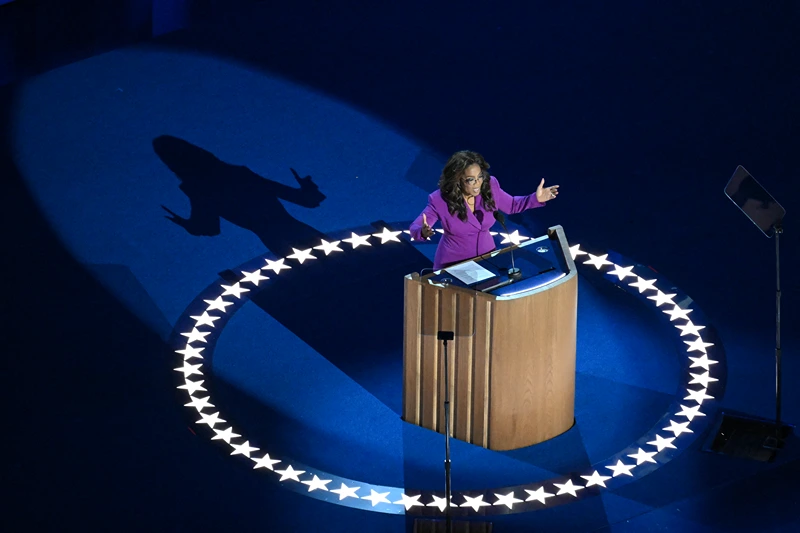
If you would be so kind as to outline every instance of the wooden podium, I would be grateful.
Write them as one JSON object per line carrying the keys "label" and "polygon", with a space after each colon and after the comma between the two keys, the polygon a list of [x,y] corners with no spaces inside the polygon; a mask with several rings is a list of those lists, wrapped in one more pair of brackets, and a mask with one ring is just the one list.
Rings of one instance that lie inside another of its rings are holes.
{"label": "wooden podium", "polygon": [[[510,259],[509,252],[514,249],[518,266],[525,264],[524,253],[548,255],[554,267],[549,272],[531,275],[497,290],[476,290],[478,284],[450,283],[446,269],[422,277],[413,272],[405,277],[404,366],[403,377],[403,420],[444,434],[444,362],[442,342],[437,340],[437,331],[453,331],[456,338],[448,343],[451,434],[454,438],[494,450],[512,450],[543,442],[568,430],[574,422],[574,407],[577,307],[577,275],[562,226],[548,228],[547,235],[472,259],[480,266],[496,265]],[[536,268],[522,266],[522,273]]]}

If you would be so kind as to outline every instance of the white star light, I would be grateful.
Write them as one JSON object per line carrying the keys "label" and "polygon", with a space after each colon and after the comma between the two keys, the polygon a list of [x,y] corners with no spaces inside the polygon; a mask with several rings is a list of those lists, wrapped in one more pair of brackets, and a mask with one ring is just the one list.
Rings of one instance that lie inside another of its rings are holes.
{"label": "white star light", "polygon": [[353,249],[357,248],[362,245],[367,246],[372,246],[368,241],[370,235],[361,236],[351,232],[351,238],[343,239],[343,242],[351,243]]}
{"label": "white star light", "polygon": [[305,473],[305,471],[299,470],[294,470],[292,466],[288,464],[288,467],[284,470],[275,470],[275,472],[281,474],[279,481],[283,481],[287,479],[291,479],[299,482],[299,475]]}
{"label": "white star light", "polygon": [[210,396],[203,398],[192,397],[192,401],[189,403],[183,405],[186,407],[194,407],[198,412],[207,407],[214,407],[214,405],[209,402]]}
{"label": "white star light", "polygon": [[379,237],[381,240],[381,245],[387,242],[392,241],[400,242],[400,240],[397,236],[403,232],[399,231],[390,231],[388,228],[384,227],[382,233],[373,234],[374,237]]}
{"label": "white star light", "polygon": [[640,448],[636,454],[628,454],[628,456],[637,460],[637,465],[641,465],[645,462],[657,463],[652,457],[658,452],[646,452]]}
{"label": "white star light", "polygon": [[222,288],[225,289],[222,296],[227,296],[231,295],[236,297],[237,299],[241,299],[241,294],[245,292],[250,292],[250,290],[242,287],[239,282],[238,282],[230,286],[225,285],[221,285]]}
{"label": "white star light", "polygon": [[613,471],[613,478],[619,475],[623,475],[634,476],[630,471],[637,465],[627,465],[623,464],[621,460],[618,460],[617,465],[607,466],[605,467]]}
{"label": "white star light", "polygon": [[219,412],[211,414],[206,414],[200,412],[201,420],[197,421],[198,424],[207,424],[210,428],[214,428],[217,423],[223,423],[226,421],[219,417]]}
{"label": "white star light", "polygon": [[274,471],[273,465],[274,465],[282,461],[278,460],[272,459],[267,452],[262,458],[258,459],[253,459],[254,463],[255,461],[254,469],[263,468]]}
{"label": "white star light", "polygon": [[342,482],[340,489],[333,489],[329,491],[339,495],[339,499],[340,501],[348,497],[359,499],[356,493],[361,487],[348,487]]}
{"label": "white star light", "polygon": [[195,348],[187,344],[185,350],[175,350],[175,352],[184,355],[184,361],[194,357],[195,358],[204,359],[200,354],[204,347]]}
{"label": "white star light", "polygon": [[331,243],[327,242],[326,240],[322,239],[321,241],[321,245],[314,247],[314,249],[321,250],[325,253],[326,256],[335,251],[343,252],[343,250],[337,245],[342,241],[335,241]]}
{"label": "white star light", "polygon": [[664,428],[662,429],[666,431],[670,431],[674,433],[676,437],[681,435],[683,433],[693,433],[693,431],[687,428],[690,422],[681,423],[677,423],[674,421],[670,420],[670,426]]}
{"label": "white star light", "polygon": [[588,252],[590,259],[585,260],[583,264],[588,264],[594,266],[599,270],[605,265],[611,265],[614,263],[607,261],[608,253],[600,256],[596,256]]}
{"label": "white star light", "polygon": [[683,416],[687,418],[687,419],[691,421],[697,416],[707,416],[699,410],[702,406],[698,404],[692,408],[681,405],[682,410],[674,416]]}
{"label": "white star light", "polygon": [[669,448],[678,449],[672,443],[676,437],[664,438],[657,434],[656,436],[656,440],[647,442],[647,444],[655,445],[659,453],[665,448]]}
{"label": "white star light", "polygon": [[234,304],[231,302],[225,302],[221,296],[213,300],[204,300],[205,303],[209,304],[208,310],[218,310],[226,313],[226,307]]}
{"label": "white star light", "polygon": [[211,333],[209,332],[200,332],[197,328],[193,328],[191,332],[187,333],[183,332],[180,334],[187,337],[187,344],[197,341],[201,342],[206,343],[205,337]]}
{"label": "white star light", "polygon": [[657,281],[656,279],[646,280],[636,275],[637,279],[635,282],[629,283],[629,285],[638,289],[640,294],[648,290],[657,290],[653,284]]}
{"label": "white star light", "polygon": [[258,287],[260,281],[266,280],[270,279],[266,276],[261,275],[261,269],[251,272],[242,271],[243,277],[241,281],[244,282],[248,282],[252,283]]}
{"label": "white star light", "polygon": [[675,305],[672,310],[667,311],[667,310],[662,311],[666,314],[670,315],[670,322],[678,319],[684,319],[688,320],[688,313],[692,312],[692,309],[683,309],[676,305]]}
{"label": "white star light", "polygon": [[512,491],[505,495],[494,493],[498,500],[492,505],[506,505],[510,509],[512,509],[514,503],[521,503],[523,500],[518,499],[514,497],[514,492]]}
{"label": "white star light", "polygon": [[182,367],[173,369],[184,374],[184,379],[191,375],[202,375],[202,372],[198,369],[202,366],[201,362],[200,364],[192,365],[185,361]]}
{"label": "white star light", "polygon": [[589,487],[595,485],[606,487],[605,481],[612,478],[609,476],[604,476],[600,475],[598,471],[594,471],[594,473],[589,476],[580,476],[587,481],[586,487]]}
{"label": "white star light", "polygon": [[330,490],[325,486],[333,480],[324,480],[320,479],[317,475],[313,475],[313,478],[310,480],[302,481],[302,483],[309,486],[308,492],[311,492],[315,490],[322,490],[326,491]]}
{"label": "white star light", "polygon": [[570,247],[569,246],[570,253],[572,257],[573,261],[580,255],[584,255],[588,254],[580,249],[580,245],[575,245]]}
{"label": "white star light", "polygon": [[187,390],[190,396],[199,391],[207,391],[202,385],[204,380],[197,381],[197,382],[186,379],[185,384],[177,387],[178,389],[182,389]]}
{"label": "white star light", "polygon": [[[447,505],[447,502],[445,498],[439,497],[433,494],[434,501],[426,505],[429,506],[433,506],[439,508],[440,512],[444,511]],[[452,506],[452,501],[451,504]]]}
{"label": "white star light", "polygon": [[529,494],[525,501],[531,501],[536,500],[543,504],[546,504],[546,500],[547,498],[555,496],[555,494],[549,493],[544,490],[544,487],[540,487],[535,491],[524,489]]}
{"label": "white star light", "polygon": [[512,233],[508,234],[504,233],[499,233],[503,238],[500,244],[505,244],[510,243],[516,245],[522,241],[527,239],[527,237],[521,236],[518,230],[514,230]]}
{"label": "white star light", "polygon": [[637,277],[632,271],[634,267],[632,266],[622,268],[618,265],[614,264],[614,269],[605,273],[608,275],[613,275],[617,276],[619,280],[623,280],[627,276]]}
{"label": "white star light", "polygon": [[701,357],[696,357],[688,356],[694,362],[690,366],[690,368],[701,367],[707,369],[705,370],[710,370],[710,365],[716,364],[719,362],[715,360],[710,360],[705,352]]}
{"label": "white star light", "polygon": [[407,495],[403,493],[400,500],[393,502],[395,504],[399,505],[403,505],[407,512],[411,507],[418,506],[423,506],[425,505],[418,501],[421,495],[417,495],[412,497]]}
{"label": "white star light", "polygon": [[714,345],[713,343],[709,343],[703,342],[702,338],[698,337],[695,341],[690,342],[685,340],[684,343],[688,345],[687,352],[695,351],[699,351],[703,353],[707,353],[706,348]]}
{"label": "white star light", "polygon": [[710,382],[715,382],[719,380],[710,376],[708,371],[701,374],[696,374],[690,373],[693,379],[688,384],[701,384],[704,388],[708,388]]}
{"label": "white star light", "polygon": [[292,249],[294,253],[286,257],[288,258],[297,260],[302,265],[306,260],[317,259],[312,253],[312,249],[311,248],[304,250],[299,250],[293,247]]}
{"label": "white star light", "polygon": [[271,270],[278,274],[282,270],[287,269],[287,270],[292,268],[284,263],[284,259],[282,258],[277,261],[273,261],[268,259],[266,260],[267,264],[266,266],[262,267],[262,270]]}
{"label": "white star light", "polygon": [[389,495],[389,492],[379,493],[374,490],[375,489],[370,489],[371,493],[369,496],[364,496],[360,498],[371,501],[373,507],[380,503],[392,503],[385,497]]}
{"label": "white star light", "polygon": [[245,441],[244,443],[238,445],[236,444],[230,444],[235,449],[231,453],[231,455],[238,455],[240,454],[250,458],[250,453],[258,450],[258,447],[253,447],[249,445],[249,441]]}
{"label": "white star light", "polygon": [[571,494],[572,496],[577,497],[577,490],[581,490],[585,488],[585,487],[578,485],[574,485],[571,479],[567,479],[567,482],[563,484],[553,483],[553,485],[559,489],[557,495],[567,494]]}
{"label": "white star light", "polygon": [[215,432],[215,436],[210,440],[223,440],[230,445],[232,439],[235,438],[240,437],[241,435],[234,433],[232,427],[229,427],[224,430],[219,430],[215,428],[212,430]]}
{"label": "white star light", "polygon": [[472,507],[474,511],[478,511],[480,507],[491,506],[488,502],[483,502],[483,495],[479,495],[475,497],[464,495],[465,503],[461,504],[460,507]]}
{"label": "white star light", "polygon": [[656,306],[659,307],[666,303],[671,303],[674,305],[673,299],[677,294],[666,294],[659,290],[655,296],[650,296],[647,298],[656,301]]}
{"label": "white star light", "polygon": [[209,326],[214,327],[214,321],[219,319],[221,317],[217,317],[209,315],[207,311],[204,311],[202,315],[198,316],[189,316],[196,321],[195,327],[200,327],[204,325],[208,325]]}
{"label": "white star light", "polygon": [[686,389],[689,395],[684,398],[686,400],[691,400],[695,401],[699,404],[702,404],[704,400],[709,399],[713,399],[714,397],[706,394],[707,390],[706,388],[695,391]]}
{"label": "white star light", "polygon": [[699,330],[704,329],[706,326],[700,326],[694,325],[690,320],[684,325],[676,325],[675,327],[681,330],[681,336],[690,335],[700,336]]}

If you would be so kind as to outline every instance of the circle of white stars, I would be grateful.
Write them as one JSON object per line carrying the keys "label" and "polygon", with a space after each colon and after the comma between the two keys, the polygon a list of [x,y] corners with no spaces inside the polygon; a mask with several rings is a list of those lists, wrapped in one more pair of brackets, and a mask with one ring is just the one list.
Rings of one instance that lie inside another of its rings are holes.
{"label": "circle of white stars", "polygon": [[[321,240],[319,245],[303,250],[293,248],[293,253],[277,260],[267,259],[261,268],[253,271],[241,271],[241,279],[231,285],[220,283],[218,297],[204,300],[205,305],[189,317],[194,322],[188,331],[180,332],[181,345],[174,351],[181,356],[181,366],[173,370],[183,375],[183,383],[177,388],[185,391],[189,400],[183,405],[197,415],[196,424],[209,426],[214,434],[211,438],[228,444],[231,456],[239,456],[251,462],[253,469],[269,471],[282,483],[296,483],[306,493],[324,492],[334,494],[333,501],[363,500],[370,503],[368,510],[393,513],[402,513],[416,507],[433,507],[444,513],[446,506],[445,498],[426,491],[415,491],[411,494],[403,488],[378,486],[337,477],[337,484],[325,472],[303,470],[284,459],[275,458],[243,437],[221,416],[204,385],[203,352],[208,336],[215,331],[215,323],[238,301],[274,277],[296,265],[363,247],[398,242],[409,234],[408,230],[396,232],[385,227],[381,232],[362,234],[351,232],[350,237],[332,241]],[[582,251],[579,244],[569,248],[574,263],[605,270],[606,275],[647,295],[657,309],[666,314],[685,340],[687,357],[691,361],[690,376],[680,408],[668,417],[670,424],[653,433],[653,439],[635,453],[594,465],[592,471],[539,484],[535,489],[512,487],[488,490],[483,494],[471,495],[455,492],[450,505],[480,513],[482,508],[497,506],[511,510],[522,505],[546,507],[561,496],[577,499],[580,491],[590,487],[606,488],[606,482],[620,476],[634,476],[635,471],[648,463],[655,463],[664,450],[676,449],[675,440],[693,432],[690,426],[696,418],[707,416],[701,411],[705,401],[714,399],[708,392],[709,383],[719,381],[710,374],[718,361],[709,358],[707,350],[714,345],[705,341],[701,333],[705,326],[694,324],[690,316],[692,309],[682,307],[674,301],[676,294],[664,293],[656,285],[657,279],[645,279],[633,272],[634,267],[617,265],[608,260],[608,254],[596,255]],[[515,231],[509,234],[501,233],[503,244],[518,244],[528,238]],[[493,495],[493,501],[484,501],[484,494]]]}

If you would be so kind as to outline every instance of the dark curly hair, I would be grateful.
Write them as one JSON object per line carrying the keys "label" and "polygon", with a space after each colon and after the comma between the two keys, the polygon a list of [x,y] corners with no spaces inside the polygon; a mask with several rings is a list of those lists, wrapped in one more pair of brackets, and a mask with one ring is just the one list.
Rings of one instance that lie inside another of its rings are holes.
{"label": "dark curly hair", "polygon": [[483,180],[481,187],[481,195],[485,207],[491,212],[496,209],[491,189],[488,170],[490,166],[480,153],[465,150],[454,153],[445,165],[439,180],[439,189],[443,198],[447,203],[450,214],[456,214],[461,221],[467,221],[467,212],[462,189],[461,182],[464,177],[466,169],[475,163],[480,167]]}

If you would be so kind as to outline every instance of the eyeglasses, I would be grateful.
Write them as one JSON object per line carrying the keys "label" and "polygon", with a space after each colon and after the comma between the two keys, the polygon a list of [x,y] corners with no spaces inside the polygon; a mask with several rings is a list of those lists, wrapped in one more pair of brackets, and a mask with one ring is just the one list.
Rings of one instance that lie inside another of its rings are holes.
{"label": "eyeglasses", "polygon": [[477,178],[478,179],[471,177],[464,180],[468,185],[473,186],[477,183],[479,182],[483,182],[484,181],[484,177],[482,175]]}

